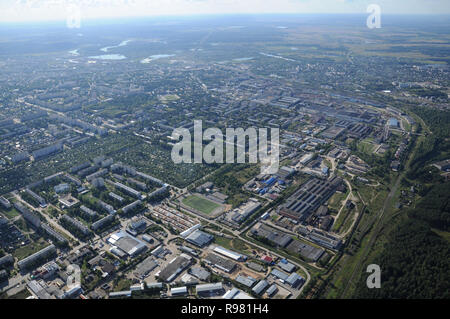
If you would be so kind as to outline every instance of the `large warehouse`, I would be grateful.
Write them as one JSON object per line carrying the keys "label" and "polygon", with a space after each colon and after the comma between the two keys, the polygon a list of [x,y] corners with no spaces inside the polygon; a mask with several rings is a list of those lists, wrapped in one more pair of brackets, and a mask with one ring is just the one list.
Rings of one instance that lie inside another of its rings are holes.
{"label": "large warehouse", "polygon": [[232,259],[236,261],[244,261],[248,258],[247,257],[243,255],[230,250],[224,248],[220,246],[218,246],[214,248],[214,252],[218,253],[224,256]]}
{"label": "large warehouse", "polygon": [[181,255],[172,260],[164,269],[162,269],[158,276],[161,281],[166,282],[171,282],[187,268],[191,264],[192,258],[189,256],[185,254],[181,254]]}
{"label": "large warehouse", "polygon": [[186,241],[199,247],[204,247],[211,243],[214,238],[215,237],[211,235],[200,230],[197,230],[193,232],[186,238]]}
{"label": "large warehouse", "polygon": [[143,242],[136,238],[128,234],[124,231],[120,231],[112,235],[108,240],[111,245],[119,249],[131,257],[135,257],[147,249],[147,246]]}
{"label": "large warehouse", "polygon": [[324,180],[316,178],[310,180],[304,184],[292,195],[288,199],[285,204],[280,207],[279,212],[282,215],[288,218],[302,222],[306,220],[312,212],[316,210],[330,198],[336,191],[343,181],[341,177],[334,177],[328,180]]}

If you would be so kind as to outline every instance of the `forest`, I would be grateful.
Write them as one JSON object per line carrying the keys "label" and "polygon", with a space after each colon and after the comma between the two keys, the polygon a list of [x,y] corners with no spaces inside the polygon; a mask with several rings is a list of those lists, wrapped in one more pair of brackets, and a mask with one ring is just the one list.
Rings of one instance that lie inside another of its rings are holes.
{"label": "forest", "polygon": [[439,185],[435,185],[416,207],[411,209],[407,213],[407,217],[391,229],[387,237],[387,242],[380,253],[374,258],[373,263],[380,265],[382,271],[381,276],[381,289],[367,289],[365,281],[361,280],[355,295],[356,298],[415,298],[442,298],[446,299],[450,297],[450,248],[448,235],[450,216],[449,198],[450,190],[450,182]]}

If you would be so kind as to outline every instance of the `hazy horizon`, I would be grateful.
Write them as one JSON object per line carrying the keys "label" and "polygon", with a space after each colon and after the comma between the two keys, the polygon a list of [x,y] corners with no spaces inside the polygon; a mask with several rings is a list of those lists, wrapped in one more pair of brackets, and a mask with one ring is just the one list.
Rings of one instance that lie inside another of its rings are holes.
{"label": "hazy horizon", "polygon": [[186,16],[211,15],[247,14],[367,14],[367,7],[371,4],[376,4],[380,6],[382,14],[391,15],[450,15],[450,2],[446,0],[433,0],[429,1],[417,0],[381,0],[377,1],[371,0],[250,0],[243,1],[233,0],[155,0],[151,1],[139,0],[82,0],[78,1],[60,0],[5,0],[0,5],[0,22],[63,21],[77,9],[82,19],[126,18],[143,17]]}

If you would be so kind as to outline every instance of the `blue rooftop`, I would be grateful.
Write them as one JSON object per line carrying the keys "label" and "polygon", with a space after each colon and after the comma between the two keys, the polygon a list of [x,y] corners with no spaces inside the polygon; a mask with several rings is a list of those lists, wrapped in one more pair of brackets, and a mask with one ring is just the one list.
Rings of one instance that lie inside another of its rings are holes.
{"label": "blue rooftop", "polygon": [[391,126],[398,127],[399,125],[399,124],[398,120],[394,118],[390,118],[389,121],[389,126]]}

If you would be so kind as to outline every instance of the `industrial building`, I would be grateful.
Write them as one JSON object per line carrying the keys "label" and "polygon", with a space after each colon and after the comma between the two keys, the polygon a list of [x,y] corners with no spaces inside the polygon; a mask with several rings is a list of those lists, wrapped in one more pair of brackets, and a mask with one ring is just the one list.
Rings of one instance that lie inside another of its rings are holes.
{"label": "industrial building", "polygon": [[254,299],[254,298],[245,293],[240,290],[236,288],[234,288],[228,291],[223,295],[223,299],[237,299],[235,300],[244,299]]}
{"label": "industrial building", "polygon": [[188,237],[190,234],[197,230],[201,228],[203,226],[200,224],[196,224],[185,231],[181,233],[180,234],[181,237],[184,238]]}
{"label": "industrial building", "polygon": [[305,221],[309,217],[311,213],[315,211],[331,197],[336,191],[343,181],[341,177],[334,177],[328,180],[325,180],[314,178],[305,183],[292,195],[288,198],[287,202],[278,209],[281,215],[294,220],[301,222]]}
{"label": "industrial building", "polygon": [[342,244],[342,240],[328,234],[321,233],[315,230],[308,234],[308,239],[326,248],[332,249],[334,250],[338,250],[341,248]]}
{"label": "industrial building", "polygon": [[321,136],[325,138],[334,140],[341,136],[342,134],[345,130],[345,128],[334,126],[332,126],[325,131],[321,133]]}
{"label": "industrial building", "polygon": [[127,255],[133,258],[145,251],[147,247],[143,242],[136,238],[130,235],[123,231],[121,231],[112,235],[108,238],[108,242],[113,246],[124,252]]}
{"label": "industrial building", "polygon": [[303,257],[307,259],[315,262],[316,261],[323,255],[324,251],[324,249],[315,247],[304,242],[297,240],[296,240],[291,242],[291,243],[287,248],[288,251],[293,253],[295,254],[299,254]]}
{"label": "industrial building", "polygon": [[188,294],[188,291],[186,286],[182,287],[172,288],[170,291],[171,296],[184,296]]}
{"label": "industrial building", "polygon": [[251,230],[252,235],[264,238],[276,246],[284,248],[288,246],[292,241],[292,237],[287,234],[260,223],[260,224],[255,225]]}
{"label": "industrial building", "polygon": [[192,258],[189,256],[185,254],[181,254],[181,255],[175,258],[163,269],[161,271],[158,276],[161,281],[166,282],[171,282],[179,275],[191,264]]}
{"label": "industrial building", "polygon": [[205,257],[204,261],[212,266],[217,268],[225,272],[230,273],[234,270],[237,264],[228,259],[226,259],[215,254],[211,253]]}
{"label": "industrial building", "polygon": [[252,287],[256,284],[257,280],[250,276],[244,276],[240,274],[236,277],[235,281],[242,285],[247,286],[245,287],[250,288]]}
{"label": "industrial building", "polygon": [[40,299],[46,300],[47,299],[56,299],[56,297],[51,295],[46,289],[47,287],[43,281],[39,282],[35,280],[31,280],[33,281],[28,282],[27,286],[29,290],[35,298]]}
{"label": "industrial building", "polygon": [[280,168],[276,175],[278,175],[276,176],[282,180],[285,180],[289,178],[295,173],[295,169],[288,167],[284,166]]}
{"label": "industrial building", "polygon": [[134,275],[141,280],[148,276],[152,270],[153,271],[157,266],[158,268],[158,263],[154,260],[152,256],[148,257],[143,261],[137,265],[135,272],[134,270]]}
{"label": "industrial building", "polygon": [[189,272],[191,275],[199,279],[200,280],[205,281],[209,278],[211,274],[208,271],[201,267],[192,267]]}
{"label": "industrial building", "polygon": [[145,234],[142,237],[143,240],[151,244],[153,244],[155,240],[154,239],[154,238],[149,235]]}
{"label": "industrial building", "polygon": [[197,295],[202,296],[221,295],[223,295],[224,291],[223,284],[221,283],[213,283],[211,284],[205,284],[197,285],[196,288]]}
{"label": "industrial building", "polygon": [[261,280],[252,290],[255,294],[260,295],[262,295],[265,290],[269,285],[269,283],[265,280]]}
{"label": "industrial building", "polygon": [[246,256],[235,252],[224,248],[220,246],[216,246],[213,251],[224,256],[234,260],[237,261],[244,261],[248,258]]}
{"label": "industrial building", "polygon": [[109,252],[113,254],[121,259],[123,259],[127,257],[127,254],[123,251],[114,246],[110,248]]}
{"label": "industrial building", "polygon": [[256,200],[254,200],[250,202],[245,204],[244,207],[234,210],[236,211],[232,214],[231,219],[234,223],[240,224],[243,222],[250,216],[254,213],[261,207],[261,203]]}
{"label": "industrial building", "polygon": [[279,270],[274,268],[271,272],[270,274],[275,277],[284,281],[289,277],[289,275]]}
{"label": "industrial building", "polygon": [[293,273],[285,279],[285,282],[294,288],[299,288],[305,281],[303,277],[296,273]]}
{"label": "industrial building", "polygon": [[109,294],[109,298],[111,299],[118,298],[127,298],[131,297],[132,293],[132,291],[130,290],[127,291],[114,292],[110,292]]}
{"label": "industrial building", "polygon": [[186,241],[190,243],[199,247],[204,247],[208,245],[213,241],[214,237],[213,235],[204,232],[200,230],[196,230],[186,237]]}
{"label": "industrial building", "polygon": [[258,272],[263,272],[265,268],[261,265],[257,263],[253,262],[249,262],[247,265],[248,268],[254,270]]}
{"label": "industrial building", "polygon": [[195,250],[189,247],[185,246],[181,246],[179,249],[184,252],[196,257],[198,257],[198,252]]}
{"label": "industrial building", "polygon": [[289,273],[291,273],[295,271],[297,267],[293,264],[289,262],[284,259],[282,259],[277,265],[283,270]]}
{"label": "industrial building", "polygon": [[271,297],[277,293],[279,289],[278,288],[276,284],[272,284],[267,290],[266,292],[269,297]]}

